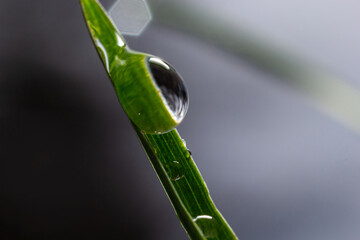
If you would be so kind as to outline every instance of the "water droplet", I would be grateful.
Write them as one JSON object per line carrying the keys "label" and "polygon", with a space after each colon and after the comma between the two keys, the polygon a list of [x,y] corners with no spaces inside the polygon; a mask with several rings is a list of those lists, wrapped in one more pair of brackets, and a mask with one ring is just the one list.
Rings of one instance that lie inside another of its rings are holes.
{"label": "water droplet", "polygon": [[151,72],[153,81],[160,91],[163,100],[166,106],[177,124],[181,122],[185,115],[187,111],[188,107],[188,97],[187,90],[185,86],[184,82],[181,77],[172,66],[167,63],[163,60],[157,57],[148,57],[147,59],[150,72]]}
{"label": "water droplet", "polygon": [[216,237],[218,233],[217,231],[216,224],[216,218],[215,220],[212,216],[206,215],[198,215],[193,219],[193,223],[194,221],[200,229],[204,237],[209,238]]}
{"label": "water droplet", "polygon": [[192,152],[188,149],[187,150],[190,156],[192,156]]}
{"label": "water droplet", "polygon": [[184,152],[186,158],[190,158],[190,154],[188,150],[186,149]]}
{"label": "water droplet", "polygon": [[[141,133],[152,134],[160,134],[168,132],[172,130],[181,122],[185,115],[188,107],[188,97],[185,85],[182,79],[172,66],[161,59],[152,55],[131,50],[126,43],[99,2],[82,0],[81,2],[85,18],[90,32],[107,72],[111,79],[120,102],[124,110],[131,121]],[[144,0],[124,0],[117,3],[113,10],[119,9],[124,12],[118,15],[122,17],[130,13],[131,16],[136,16],[136,11],[142,9],[141,11],[149,15],[149,10],[146,5]],[[136,10],[135,12],[131,12],[129,8]]]}
{"label": "water droplet", "polygon": [[184,151],[183,152],[186,158],[190,158],[192,155],[191,151],[188,149],[184,149]]}
{"label": "water droplet", "polygon": [[95,43],[98,49],[98,53],[99,52],[102,59],[104,63],[106,69],[109,73],[109,60],[106,49],[103,45],[99,39],[95,39]]}
{"label": "water droplet", "polygon": [[184,172],[183,168],[179,162],[177,161],[173,161],[166,165],[166,169],[168,176],[172,179],[170,180],[176,181],[180,179],[184,176]]}
{"label": "water droplet", "polygon": [[185,139],[181,139],[183,143],[185,146],[186,148],[186,143]]}

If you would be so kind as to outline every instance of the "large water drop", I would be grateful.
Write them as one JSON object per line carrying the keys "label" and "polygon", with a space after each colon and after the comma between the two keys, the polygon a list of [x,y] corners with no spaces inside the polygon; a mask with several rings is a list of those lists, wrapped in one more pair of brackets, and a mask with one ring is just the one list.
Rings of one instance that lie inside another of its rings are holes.
{"label": "large water drop", "polygon": [[147,60],[149,69],[151,73],[153,81],[159,90],[166,107],[167,107],[172,116],[178,125],[182,120],[187,112],[188,106],[188,95],[186,87],[182,78],[181,77],[172,66],[163,60],[157,57],[148,57]]}

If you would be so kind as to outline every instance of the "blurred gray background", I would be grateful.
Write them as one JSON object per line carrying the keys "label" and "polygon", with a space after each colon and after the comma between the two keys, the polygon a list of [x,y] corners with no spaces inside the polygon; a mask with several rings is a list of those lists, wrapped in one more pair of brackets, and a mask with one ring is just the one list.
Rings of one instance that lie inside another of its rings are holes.
{"label": "blurred gray background", "polygon": [[[1,0],[0,6],[0,239],[187,239],[167,197],[115,95],[114,91],[87,32],[78,1],[49,1]],[[127,37],[130,47],[162,57],[175,66],[187,83],[190,97],[189,112],[178,130],[187,143],[218,207],[240,239],[259,240],[358,240],[360,235],[360,138],[359,133],[315,107],[312,101],[271,73],[263,71],[245,60],[197,37],[154,22],[138,37]],[[184,0],[179,2],[189,9],[198,8],[229,23],[228,27],[234,31],[245,28],[266,40],[292,52],[342,78],[354,88],[359,88],[360,34],[358,9],[360,5],[357,1],[295,0],[191,1]],[[150,6],[160,1],[149,1]],[[103,1],[107,7],[112,1]]]}

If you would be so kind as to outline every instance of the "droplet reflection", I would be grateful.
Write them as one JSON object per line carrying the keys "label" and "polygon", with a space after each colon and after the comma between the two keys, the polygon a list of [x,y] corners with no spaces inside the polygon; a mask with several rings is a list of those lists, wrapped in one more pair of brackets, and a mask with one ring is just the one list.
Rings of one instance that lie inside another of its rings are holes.
{"label": "droplet reflection", "polygon": [[174,119],[178,123],[180,123],[184,117],[187,111],[188,107],[188,94],[184,82],[180,76],[172,66],[167,63],[163,60],[157,57],[148,57],[147,60],[150,72],[152,73],[152,78],[155,84],[159,89],[162,97],[166,106]]}

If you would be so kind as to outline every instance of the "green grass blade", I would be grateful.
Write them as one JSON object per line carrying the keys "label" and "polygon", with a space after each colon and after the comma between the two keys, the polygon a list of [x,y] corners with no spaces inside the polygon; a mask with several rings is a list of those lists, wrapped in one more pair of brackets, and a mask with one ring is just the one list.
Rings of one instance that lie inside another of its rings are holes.
{"label": "green grass blade", "polygon": [[[171,127],[172,119],[163,103],[159,101],[159,92],[152,90],[150,75],[144,61],[144,54],[133,52],[127,47],[124,40],[113,24],[100,4],[95,0],[81,0],[84,14],[92,38],[107,71],[114,85],[118,97],[125,111],[130,119],[139,138],[183,226],[191,239],[218,239],[226,240],[237,239],[231,228],[216,208],[210,197],[207,187],[191,156],[176,129],[162,134],[148,134],[141,126],[149,125],[153,127]],[[143,108],[150,109],[149,114],[141,114],[143,118],[138,120],[138,111],[143,111]]]}
{"label": "green grass blade", "polygon": [[180,136],[176,130],[163,134],[156,135],[152,134],[143,134],[135,127],[136,132],[170,200],[183,226],[191,239],[237,239],[232,230],[215,206],[210,196],[206,185],[191,156],[183,142]]}
{"label": "green grass blade", "polygon": [[149,72],[149,68],[146,61],[151,55],[133,51],[127,46],[125,41],[121,34],[119,33],[103,8],[97,1],[91,0],[81,0],[83,11],[91,36],[106,70],[110,77],[117,93],[118,98],[129,118],[142,130],[148,133],[154,133],[167,131],[174,128],[178,123],[169,112],[160,95],[152,80]]}

